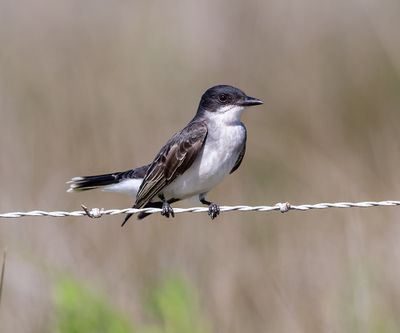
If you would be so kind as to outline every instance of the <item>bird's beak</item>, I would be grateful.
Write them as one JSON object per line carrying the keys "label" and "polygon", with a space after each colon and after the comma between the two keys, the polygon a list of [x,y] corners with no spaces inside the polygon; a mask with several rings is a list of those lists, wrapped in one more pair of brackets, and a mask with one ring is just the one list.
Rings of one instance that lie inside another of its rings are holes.
{"label": "bird's beak", "polygon": [[241,106],[252,106],[264,104],[262,103],[264,102],[256,98],[248,96],[246,96],[240,103]]}

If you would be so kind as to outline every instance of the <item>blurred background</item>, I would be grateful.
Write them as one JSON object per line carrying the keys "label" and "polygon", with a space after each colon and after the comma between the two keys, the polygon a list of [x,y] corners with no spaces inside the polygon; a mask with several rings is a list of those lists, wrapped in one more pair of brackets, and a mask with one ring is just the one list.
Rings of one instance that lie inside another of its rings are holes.
{"label": "blurred background", "polygon": [[[240,169],[209,194],[211,199],[223,205],[268,205],[286,201],[297,204],[331,201],[400,200],[399,166],[400,160],[400,2],[395,0],[372,1],[365,0],[247,1],[232,0],[180,1],[95,1],[61,0],[18,1],[0,0],[0,184],[0,211],[55,210],[79,210],[82,203],[90,207],[123,208],[132,206],[132,198],[103,192],[66,193],[66,181],[75,176],[126,170],[149,162],[169,137],[192,119],[202,93],[214,84],[231,84],[266,102],[263,106],[250,109],[242,116],[248,130],[247,154]],[[156,214],[140,222],[133,219],[121,229],[122,215],[94,220],[86,218],[29,218],[0,220],[0,251],[9,248],[0,311],[0,332],[400,332],[400,208],[377,208],[278,213],[224,213],[213,223],[206,214],[181,214],[169,221]]]}

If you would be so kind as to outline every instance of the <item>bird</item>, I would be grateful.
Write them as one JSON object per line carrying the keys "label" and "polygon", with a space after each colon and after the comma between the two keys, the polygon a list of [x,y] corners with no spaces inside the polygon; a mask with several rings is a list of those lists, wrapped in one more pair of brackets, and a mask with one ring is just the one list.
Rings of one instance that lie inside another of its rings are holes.
{"label": "bird", "polygon": [[[151,163],[131,170],[91,176],[75,177],[68,181],[69,187],[68,192],[77,192],[100,188],[104,191],[116,192],[130,195],[136,198],[133,207],[137,209],[150,207],[161,209],[161,214],[166,217],[174,217],[174,212],[171,204],[184,199],[195,197],[203,204],[208,206],[208,214],[213,220],[219,215],[220,211],[219,205],[206,199],[206,195],[227,176],[237,170],[241,164],[246,150],[247,130],[241,119],[242,112],[248,107],[264,104],[260,99],[248,96],[241,90],[229,85],[216,85],[206,90],[202,96],[195,116],[183,129],[174,134],[160,150]],[[140,212],[137,219],[142,219],[151,213]],[[121,226],[123,226],[133,214],[127,214]]]}

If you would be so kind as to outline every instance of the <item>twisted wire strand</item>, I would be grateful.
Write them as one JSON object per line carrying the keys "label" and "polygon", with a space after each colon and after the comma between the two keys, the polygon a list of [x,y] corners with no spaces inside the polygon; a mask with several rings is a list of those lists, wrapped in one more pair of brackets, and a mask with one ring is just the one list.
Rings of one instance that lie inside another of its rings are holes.
{"label": "twisted wire strand", "polygon": [[[279,211],[283,213],[292,210],[308,211],[314,209],[341,208],[365,208],[381,206],[400,206],[400,201],[388,200],[386,201],[345,202],[325,203],[294,205],[287,203],[278,203],[273,206],[249,206],[245,205],[231,206],[220,206],[221,212],[239,211],[246,212],[260,212]],[[83,210],[67,212],[65,211],[43,211],[37,210],[25,212],[16,212],[0,213],[0,218],[10,218],[33,217],[41,216],[58,217],[65,217],[70,216],[74,217],[87,216],[93,218],[98,218],[107,215],[130,214],[137,214],[141,212],[152,213],[159,213],[163,210],[159,208],[147,208],[137,209],[133,208],[119,209],[103,209],[96,208],[88,209],[86,206],[82,205]],[[175,214],[186,213],[199,213],[208,212],[208,207],[193,207],[189,208],[174,208],[173,210]]]}

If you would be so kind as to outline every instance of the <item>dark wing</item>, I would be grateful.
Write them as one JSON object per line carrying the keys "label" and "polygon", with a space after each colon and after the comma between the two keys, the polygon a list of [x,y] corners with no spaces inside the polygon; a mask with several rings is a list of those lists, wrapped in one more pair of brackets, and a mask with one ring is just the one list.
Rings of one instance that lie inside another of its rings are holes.
{"label": "dark wing", "polygon": [[234,166],[230,172],[230,174],[231,174],[238,169],[241,164],[245,154],[246,148],[247,135],[247,131],[245,127],[245,135],[244,142],[242,148],[242,149]]}
{"label": "dark wing", "polygon": [[207,134],[207,127],[205,122],[201,121],[196,121],[191,123],[182,130],[173,136],[161,150],[155,158],[147,171],[136,197],[135,208],[141,208],[144,206],[165,187],[169,184],[178,176],[184,173],[192,164],[203,147]]}
{"label": "dark wing", "polygon": [[148,165],[142,166],[137,168],[121,172],[115,174],[116,180],[121,181],[127,179],[131,179],[144,178],[145,175],[147,171],[150,166],[150,164]]}

